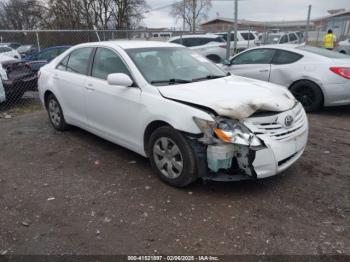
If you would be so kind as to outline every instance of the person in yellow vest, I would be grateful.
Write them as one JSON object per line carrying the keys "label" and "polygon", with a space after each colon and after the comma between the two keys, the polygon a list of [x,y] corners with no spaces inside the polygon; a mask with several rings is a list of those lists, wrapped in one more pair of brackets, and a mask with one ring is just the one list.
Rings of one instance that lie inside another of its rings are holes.
{"label": "person in yellow vest", "polygon": [[336,42],[336,36],[334,35],[332,30],[331,29],[327,31],[329,32],[324,36],[323,40],[323,44],[324,48],[328,49],[329,50],[333,50],[334,47]]}

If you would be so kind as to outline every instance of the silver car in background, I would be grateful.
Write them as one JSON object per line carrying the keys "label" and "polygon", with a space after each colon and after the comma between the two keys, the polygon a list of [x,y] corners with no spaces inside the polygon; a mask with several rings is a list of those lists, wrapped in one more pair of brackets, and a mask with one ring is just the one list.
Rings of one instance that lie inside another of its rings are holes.
{"label": "silver car in background", "polygon": [[331,106],[346,105],[350,104],[350,56],[320,48],[304,45],[270,45],[253,48],[245,51],[231,58],[229,62],[223,66],[224,70],[233,74],[274,83],[287,87],[293,94],[303,105],[307,112],[317,111],[323,106]]}

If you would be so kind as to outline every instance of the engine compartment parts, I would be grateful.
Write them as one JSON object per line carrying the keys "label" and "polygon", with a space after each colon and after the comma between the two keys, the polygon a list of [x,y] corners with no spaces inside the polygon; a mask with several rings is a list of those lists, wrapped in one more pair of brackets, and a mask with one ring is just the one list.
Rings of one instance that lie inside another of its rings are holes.
{"label": "engine compartment parts", "polygon": [[231,167],[234,154],[234,146],[230,144],[225,144],[223,145],[209,145],[207,149],[207,160],[209,169],[215,172],[217,172],[221,169],[228,169]]}

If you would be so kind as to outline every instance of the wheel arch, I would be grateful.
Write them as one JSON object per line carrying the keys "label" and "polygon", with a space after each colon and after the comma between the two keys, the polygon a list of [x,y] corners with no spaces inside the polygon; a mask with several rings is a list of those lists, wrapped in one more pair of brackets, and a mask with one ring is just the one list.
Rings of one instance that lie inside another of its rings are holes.
{"label": "wheel arch", "polygon": [[322,97],[322,103],[324,106],[325,102],[325,98],[324,91],[322,87],[322,85],[321,85],[316,81],[309,79],[305,78],[303,79],[299,79],[295,81],[289,85],[288,90],[290,90],[292,86],[293,86],[298,83],[304,81],[309,82],[315,85],[320,89]]}
{"label": "wheel arch", "polygon": [[143,145],[146,156],[148,156],[148,146],[149,140],[153,132],[157,129],[164,126],[168,126],[172,127],[172,125],[165,121],[161,120],[154,120],[148,124],[144,132],[143,139]]}
{"label": "wheel arch", "polygon": [[218,60],[216,61],[220,61],[221,59],[221,57],[219,55],[215,54],[208,54],[207,53],[206,58],[214,62],[216,62],[211,59],[211,58],[216,59]]}
{"label": "wheel arch", "polygon": [[48,107],[47,108],[48,104],[47,106],[48,98],[51,94],[54,95],[54,93],[50,90],[46,90],[44,94],[44,103],[46,110]]}

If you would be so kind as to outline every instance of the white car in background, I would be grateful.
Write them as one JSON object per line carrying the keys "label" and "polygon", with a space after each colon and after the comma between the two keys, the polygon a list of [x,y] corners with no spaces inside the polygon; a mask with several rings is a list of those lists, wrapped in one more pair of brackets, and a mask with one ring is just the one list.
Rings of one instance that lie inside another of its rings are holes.
{"label": "white car in background", "polygon": [[21,59],[21,57],[20,53],[16,50],[15,50],[10,47],[6,46],[0,46],[0,56],[4,55],[7,56],[18,59]]}
{"label": "white car in background", "polygon": [[350,55],[350,39],[345,39],[347,40],[340,41],[337,46],[336,45],[335,51],[337,51],[344,54]]}
{"label": "white car in background", "polygon": [[[255,47],[259,41],[258,37],[255,32],[246,30],[238,30],[237,33],[237,49],[239,52],[251,47]],[[230,37],[231,41],[231,54],[235,53],[234,52],[234,31],[232,31]],[[218,35],[223,37],[226,42],[228,39],[228,33],[226,32],[222,32],[220,33],[215,33],[215,35]]]}
{"label": "white car in background", "polygon": [[266,42],[263,44],[300,44],[302,40],[300,39],[299,38],[298,34],[294,32],[286,32],[284,33],[269,33],[267,36]]}
{"label": "white car in background", "polygon": [[6,99],[5,91],[3,86],[2,79],[0,76],[0,103],[4,102]]}
{"label": "white car in background", "polygon": [[185,35],[181,37],[179,36],[171,38],[168,42],[173,43],[180,44],[193,50],[212,61],[215,63],[219,63],[223,61],[226,57],[226,50],[227,44],[225,40],[221,36],[210,34],[205,34],[203,35]]}
{"label": "white car in background", "polygon": [[231,58],[229,63],[223,66],[224,70],[233,74],[278,84],[287,87],[293,94],[303,105],[306,110],[310,112],[319,110],[323,106],[333,106],[350,104],[350,57],[339,53],[320,48],[304,45],[269,45],[253,48],[245,51]]}
{"label": "white car in background", "polygon": [[40,69],[40,77],[38,83],[40,98],[47,111],[52,125],[56,130],[65,130],[69,124],[77,126],[138,153],[150,158],[151,166],[162,180],[171,185],[181,187],[189,184],[201,177],[217,180],[259,179],[275,175],[287,169],[301,156],[307,143],[308,129],[307,117],[301,105],[286,88],[260,81],[234,76],[230,76],[213,63],[187,48],[175,44],[146,41],[111,41],[81,44],[73,47]]}

